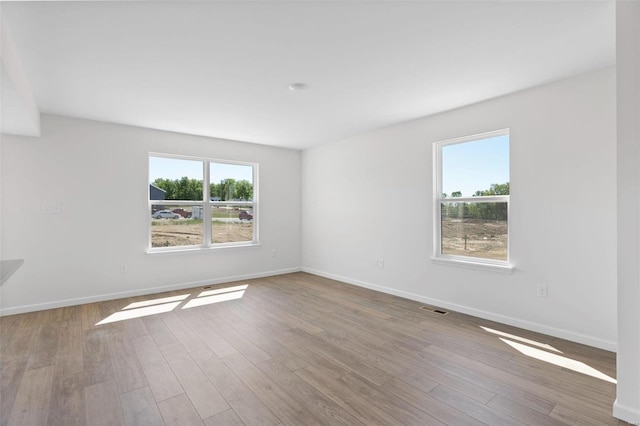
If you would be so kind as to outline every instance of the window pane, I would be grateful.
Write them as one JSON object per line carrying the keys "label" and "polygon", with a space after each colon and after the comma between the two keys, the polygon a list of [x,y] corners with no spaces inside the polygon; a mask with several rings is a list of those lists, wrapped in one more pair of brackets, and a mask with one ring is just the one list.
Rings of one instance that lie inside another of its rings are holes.
{"label": "window pane", "polygon": [[161,205],[152,205],[151,218],[151,233],[152,247],[163,247],[186,246],[199,245],[203,244],[203,206],[199,205],[186,206],[184,205],[178,206],[165,204]]}
{"label": "window pane", "polygon": [[253,211],[251,206],[214,206],[212,209],[212,243],[247,242],[253,241]]}
{"label": "window pane", "polygon": [[[509,169],[509,135],[501,135],[473,141],[442,146],[442,192],[448,197],[470,197],[476,195],[508,195]],[[497,188],[499,193],[489,194],[493,184],[504,185],[506,182],[508,186]]]}
{"label": "window pane", "polygon": [[149,156],[150,200],[176,200],[199,201],[203,200],[203,161]]}
{"label": "window pane", "polygon": [[508,207],[506,202],[480,203],[465,203],[443,202],[441,206],[441,254],[465,256],[506,261],[508,250],[508,221],[507,215]]}
{"label": "window pane", "polygon": [[210,163],[210,195],[212,201],[253,201],[253,167],[245,165],[218,163]]}

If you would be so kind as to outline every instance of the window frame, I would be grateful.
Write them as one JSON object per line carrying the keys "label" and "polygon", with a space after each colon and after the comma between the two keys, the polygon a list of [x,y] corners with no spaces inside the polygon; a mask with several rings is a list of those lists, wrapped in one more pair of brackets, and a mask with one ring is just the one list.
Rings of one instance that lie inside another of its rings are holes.
{"label": "window frame", "polygon": [[[180,160],[198,161],[202,163],[203,171],[203,189],[202,200],[150,200],[150,189],[147,189],[147,216],[149,217],[153,205],[162,204],[174,206],[201,206],[203,210],[203,243],[198,245],[187,245],[164,247],[152,247],[152,221],[148,220],[148,230],[147,253],[174,253],[178,252],[212,250],[237,247],[260,246],[259,233],[259,194],[258,175],[259,167],[258,163],[203,157],[189,156],[176,154],[149,152],[147,156],[147,170],[146,177],[149,182],[149,161],[151,157],[156,157]],[[212,201],[210,195],[211,179],[210,172],[212,163],[245,166],[252,166],[253,201]],[[247,210],[253,210],[252,224],[253,228],[253,237],[251,241],[242,241],[219,243],[212,242],[212,219],[214,206],[247,206]]]}
{"label": "window frame", "polygon": [[[507,273],[512,273],[513,265],[510,260],[511,256],[511,232],[510,195],[489,196],[455,197],[455,203],[485,203],[506,202],[507,206],[507,260],[502,260],[442,253],[442,216],[441,207],[444,202],[450,203],[452,198],[444,198],[442,186],[443,180],[442,149],[447,146],[472,142],[505,135],[509,136],[509,146],[511,145],[510,128],[445,140],[433,143],[433,208],[434,212],[433,229],[433,255],[431,259],[433,263],[465,267],[476,269]],[[511,162],[509,157],[509,169]]]}

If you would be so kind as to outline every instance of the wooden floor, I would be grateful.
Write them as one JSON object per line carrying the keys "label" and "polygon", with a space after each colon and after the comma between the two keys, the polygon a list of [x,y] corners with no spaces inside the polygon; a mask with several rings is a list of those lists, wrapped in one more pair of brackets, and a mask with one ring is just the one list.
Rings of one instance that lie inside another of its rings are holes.
{"label": "wooden floor", "polygon": [[0,319],[1,357],[0,397],[1,425],[251,425],[538,425],[626,425],[610,416],[615,395],[615,384],[536,359],[542,355],[564,362],[584,363],[598,373],[615,378],[615,354],[456,313],[442,315],[423,310],[418,303],[303,273],[282,276],[4,317]]}

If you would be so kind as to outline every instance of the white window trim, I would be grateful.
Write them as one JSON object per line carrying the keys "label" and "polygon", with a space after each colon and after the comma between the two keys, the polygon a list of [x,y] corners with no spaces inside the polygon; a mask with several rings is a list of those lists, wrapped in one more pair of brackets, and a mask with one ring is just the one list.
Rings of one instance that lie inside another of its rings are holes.
{"label": "white window trim", "polygon": [[454,202],[471,202],[475,203],[494,202],[507,202],[508,231],[507,240],[507,261],[446,254],[441,254],[441,214],[440,203],[445,200],[452,201],[451,199],[443,199],[442,194],[442,148],[446,146],[511,134],[508,128],[499,130],[457,138],[437,142],[433,143],[433,151],[432,155],[434,175],[433,182],[433,207],[434,211],[433,232],[433,255],[431,259],[432,263],[511,274],[515,266],[510,262],[511,238],[510,196],[462,197],[456,197]]}
{"label": "white window trim", "polygon": [[[256,247],[261,246],[259,238],[259,178],[258,171],[259,165],[255,163],[201,157],[187,156],[176,154],[149,152],[147,156],[147,170],[146,177],[149,181],[149,157],[156,157],[200,161],[203,165],[203,200],[196,201],[184,200],[150,200],[150,189],[147,189],[147,203],[146,212],[150,212],[153,204],[168,204],[176,206],[182,205],[203,207],[203,244],[198,245],[163,247],[152,247],[152,226],[150,220],[148,224],[147,254],[170,253],[187,253],[243,247]],[[253,201],[210,201],[210,163],[218,163],[234,165],[251,166],[253,178]],[[245,205],[253,209],[253,240],[223,243],[212,243],[212,207],[225,205],[241,206]]]}

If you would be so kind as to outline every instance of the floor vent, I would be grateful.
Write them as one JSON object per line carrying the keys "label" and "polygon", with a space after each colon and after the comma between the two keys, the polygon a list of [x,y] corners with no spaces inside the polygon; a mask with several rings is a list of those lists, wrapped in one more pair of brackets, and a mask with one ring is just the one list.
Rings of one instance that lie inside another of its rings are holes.
{"label": "floor vent", "polygon": [[427,311],[434,313],[442,315],[447,315],[448,313],[449,312],[439,309],[428,306],[423,306],[419,308]]}

